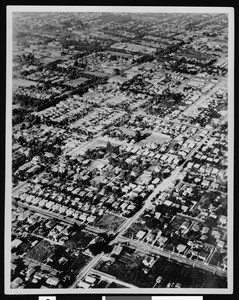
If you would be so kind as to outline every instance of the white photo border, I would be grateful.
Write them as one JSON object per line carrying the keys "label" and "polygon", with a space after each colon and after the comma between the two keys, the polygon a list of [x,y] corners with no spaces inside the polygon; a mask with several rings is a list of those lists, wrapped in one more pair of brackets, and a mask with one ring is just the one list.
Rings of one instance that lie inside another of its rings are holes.
{"label": "white photo border", "polygon": [[[4,255],[5,265],[4,274],[5,294],[9,295],[34,294],[50,295],[59,294],[153,294],[151,295],[160,294],[233,294],[233,219],[234,203],[233,192],[234,186],[233,182],[234,162],[234,68],[235,70],[234,46],[235,34],[234,7],[202,7],[158,6],[41,6],[33,5],[31,6],[7,6],[7,20],[6,33],[7,33],[6,70],[6,137],[5,190],[5,220]],[[222,288],[199,289],[189,288],[174,289],[170,288],[146,288],[124,289],[88,289],[90,290],[71,289],[10,289],[11,251],[11,217],[12,175],[12,141],[12,47],[12,14],[15,12],[63,12],[109,12],[160,13],[228,13],[228,154],[228,248],[228,288]]]}

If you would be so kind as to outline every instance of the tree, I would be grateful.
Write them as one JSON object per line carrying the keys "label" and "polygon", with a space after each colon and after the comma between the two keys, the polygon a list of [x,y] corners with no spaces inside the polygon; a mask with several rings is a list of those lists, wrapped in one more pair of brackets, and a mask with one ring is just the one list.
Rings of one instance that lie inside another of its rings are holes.
{"label": "tree", "polygon": [[142,136],[140,131],[138,130],[136,130],[135,135],[135,141],[138,142],[140,141]]}
{"label": "tree", "polygon": [[205,226],[211,227],[213,227],[217,226],[217,221],[214,219],[210,217],[209,217],[205,220],[205,224],[204,222]]}
{"label": "tree", "polygon": [[114,68],[113,73],[115,76],[121,75],[120,74],[120,70],[118,68]]}
{"label": "tree", "polygon": [[17,259],[16,258],[14,262],[17,266],[15,271],[17,275],[19,273],[26,268],[26,266],[24,262],[23,258],[19,257]]}
{"label": "tree", "polygon": [[107,152],[112,152],[113,150],[113,146],[112,145],[108,140],[106,148]]}
{"label": "tree", "polygon": [[91,244],[89,247],[89,249],[93,255],[97,255],[104,251],[105,245],[106,245],[104,241],[101,241],[94,244]]}

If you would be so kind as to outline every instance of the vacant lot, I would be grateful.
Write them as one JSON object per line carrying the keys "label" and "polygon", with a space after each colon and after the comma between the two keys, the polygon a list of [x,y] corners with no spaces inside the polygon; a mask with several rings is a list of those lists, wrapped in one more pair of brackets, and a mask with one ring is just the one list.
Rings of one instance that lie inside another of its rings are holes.
{"label": "vacant lot", "polygon": [[45,262],[45,260],[53,254],[54,254],[56,247],[56,245],[52,244],[49,242],[45,240],[42,240],[41,242],[37,244],[34,248],[30,250],[26,256],[29,258],[36,260],[40,262]]}
{"label": "vacant lot", "polygon": [[24,79],[18,78],[20,79],[14,79],[13,82],[13,86],[16,87],[22,86],[23,87],[29,87],[34,85],[34,87],[37,83],[37,82]]}
{"label": "vacant lot", "polygon": [[125,219],[121,217],[116,216],[109,213],[105,213],[96,223],[95,226],[99,227],[99,228],[108,230],[113,231],[114,231],[123,223]]}

